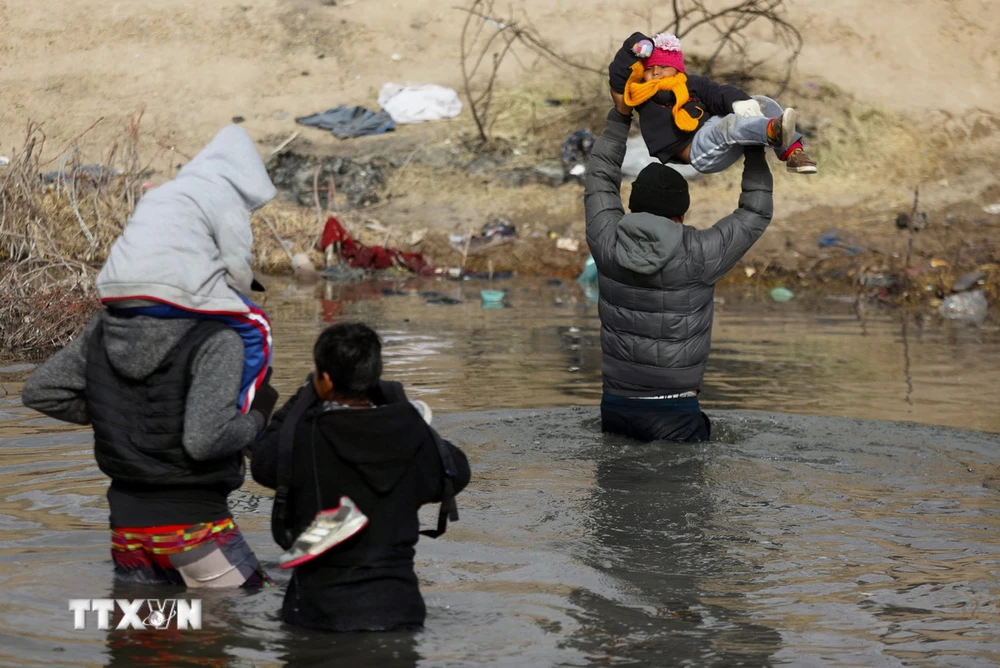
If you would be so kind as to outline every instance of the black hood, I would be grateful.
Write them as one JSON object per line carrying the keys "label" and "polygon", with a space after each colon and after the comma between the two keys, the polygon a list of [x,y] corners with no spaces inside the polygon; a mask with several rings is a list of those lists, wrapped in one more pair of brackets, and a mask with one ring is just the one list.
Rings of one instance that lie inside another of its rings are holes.
{"label": "black hood", "polygon": [[[404,474],[413,464],[419,448],[427,436],[427,426],[415,408],[409,402],[381,406],[369,409],[347,409],[327,410],[317,420],[317,438],[329,445],[338,456],[357,470],[363,480],[376,494],[385,495],[392,491]],[[371,434],[379,434],[378,441],[372,439]]]}

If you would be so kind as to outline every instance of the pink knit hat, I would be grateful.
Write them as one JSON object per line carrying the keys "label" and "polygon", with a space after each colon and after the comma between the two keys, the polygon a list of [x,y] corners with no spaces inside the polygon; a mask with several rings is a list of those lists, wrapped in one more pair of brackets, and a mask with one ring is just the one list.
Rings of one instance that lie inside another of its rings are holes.
{"label": "pink knit hat", "polygon": [[662,33],[654,37],[652,54],[642,62],[645,68],[656,66],[673,67],[680,72],[685,72],[685,68],[680,41],[674,34]]}

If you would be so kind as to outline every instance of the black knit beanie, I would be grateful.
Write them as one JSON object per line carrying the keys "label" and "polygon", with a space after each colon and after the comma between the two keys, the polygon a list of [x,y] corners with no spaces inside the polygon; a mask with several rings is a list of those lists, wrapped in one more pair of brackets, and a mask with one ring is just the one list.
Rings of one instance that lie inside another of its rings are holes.
{"label": "black knit beanie", "polygon": [[685,179],[678,171],[656,161],[648,165],[640,172],[633,183],[629,203],[630,210],[635,213],[644,212],[669,218],[677,217],[686,214],[690,204],[688,185]]}

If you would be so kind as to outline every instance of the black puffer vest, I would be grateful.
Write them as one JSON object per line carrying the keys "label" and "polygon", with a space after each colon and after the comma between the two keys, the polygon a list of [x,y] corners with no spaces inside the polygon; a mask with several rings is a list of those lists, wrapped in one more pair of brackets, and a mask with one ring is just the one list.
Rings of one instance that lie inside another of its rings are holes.
{"label": "black puffer vest", "polygon": [[108,358],[104,342],[103,324],[94,330],[87,356],[87,409],[95,435],[95,456],[100,469],[115,482],[133,486],[180,486],[224,488],[227,492],[241,487],[244,477],[244,465],[241,453],[219,460],[197,461],[189,456],[183,446],[185,406],[190,380],[190,364],[197,350],[206,340],[226,325],[218,322],[204,321],[192,328],[150,376],[138,380],[125,377],[115,371]]}

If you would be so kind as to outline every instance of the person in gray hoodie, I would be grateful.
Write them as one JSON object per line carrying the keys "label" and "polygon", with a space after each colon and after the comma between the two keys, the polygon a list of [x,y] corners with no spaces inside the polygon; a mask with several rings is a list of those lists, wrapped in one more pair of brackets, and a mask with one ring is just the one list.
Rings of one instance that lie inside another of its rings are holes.
{"label": "person in gray hoodie", "polygon": [[[245,476],[244,451],[266,425],[278,396],[264,378],[245,411],[238,408],[247,347],[233,323],[215,319],[200,311],[251,312],[246,299],[251,289],[249,212],[272,198],[275,191],[248,135],[239,128],[225,128],[174,180],[146,194],[98,278],[98,289],[110,308],[94,316],[79,336],[39,367],[24,384],[22,403],[56,419],[93,427],[97,466],[112,479],[107,495],[110,514],[112,555],[116,574],[131,581],[205,587],[259,586],[270,581],[234,523],[227,501],[229,493],[241,486]],[[156,312],[160,307],[179,309],[175,314]]]}
{"label": "person in gray hoodie", "polygon": [[587,241],[598,271],[602,351],[602,430],[641,440],[703,441],[710,437],[710,420],[700,409],[698,398],[710,349],[715,285],[761,236],[772,218],[772,177],[762,147],[746,147],[739,208],[706,230],[683,225],[690,201],[686,180],[675,170],[657,162],[645,167],[634,181],[627,214],[620,196],[621,170],[632,113],[619,94],[611,93],[616,107],[609,112],[604,132],[595,143],[587,170],[585,200]]}
{"label": "person in gray hoodie", "polygon": [[251,250],[254,237],[249,223],[253,212],[271,201],[277,192],[248,132],[232,124],[222,129],[202,151],[180,170],[175,179],[144,194],[121,236],[115,241],[95,284],[101,301],[121,314],[148,315],[164,318],[204,318],[218,320],[237,330],[244,342],[244,366],[238,403],[242,413],[247,411],[270,366],[272,342],[270,322],[265,313],[249,299],[251,289],[264,291],[253,275]]}

